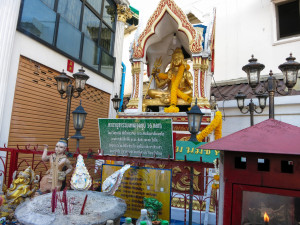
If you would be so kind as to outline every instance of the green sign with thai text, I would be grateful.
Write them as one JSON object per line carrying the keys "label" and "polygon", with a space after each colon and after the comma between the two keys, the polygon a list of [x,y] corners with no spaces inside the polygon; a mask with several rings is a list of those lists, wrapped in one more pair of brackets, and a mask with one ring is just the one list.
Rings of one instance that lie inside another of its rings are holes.
{"label": "green sign with thai text", "polygon": [[150,157],[167,158],[170,154],[170,158],[174,158],[173,150],[173,146],[172,123],[171,119],[98,119],[99,123],[100,146],[105,155],[134,156]]}
{"label": "green sign with thai text", "polygon": [[200,157],[202,157],[202,162],[206,162],[211,163],[217,158],[219,158],[219,152],[221,151],[215,150],[210,150],[198,149],[198,147],[207,143],[208,142],[200,142],[182,141],[176,141],[176,150],[175,152],[176,156],[176,160],[184,160],[186,155],[186,160],[189,161],[200,161]]}

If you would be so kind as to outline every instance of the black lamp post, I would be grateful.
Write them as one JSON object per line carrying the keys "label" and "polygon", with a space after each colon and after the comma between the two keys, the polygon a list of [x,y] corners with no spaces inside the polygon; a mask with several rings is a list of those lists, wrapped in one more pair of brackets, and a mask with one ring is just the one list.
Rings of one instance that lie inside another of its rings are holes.
{"label": "black lamp post", "polygon": [[[283,91],[278,89],[278,81],[273,75],[272,71],[270,71],[269,76],[267,80],[267,89],[262,91],[256,94],[255,89],[260,82],[260,74],[261,70],[263,70],[265,66],[263,64],[257,63],[257,60],[253,56],[249,61],[249,63],[242,68],[247,74],[248,79],[248,83],[254,92],[257,96],[259,100],[259,105],[261,109],[261,112],[256,111],[257,106],[253,105],[252,98],[247,110],[253,118],[253,111],[258,112],[256,113],[262,113],[263,109],[265,108],[265,104],[267,96],[269,97],[269,118],[274,118],[274,100],[275,92],[281,95],[291,94],[292,88],[296,85],[298,72],[300,68],[300,63],[296,62],[294,56],[293,58],[291,53],[288,58],[286,58],[287,62],[283,63],[278,67],[282,72],[284,76],[284,82],[287,88],[288,88],[288,92]],[[244,103],[245,95],[244,98],[240,92],[236,97],[239,109],[243,113],[242,111]],[[252,114],[250,113],[252,109]]]}
{"label": "black lamp post", "polygon": [[72,112],[73,116],[73,122],[74,128],[76,131],[75,135],[71,137],[77,140],[76,149],[79,149],[79,143],[80,139],[82,139],[86,138],[81,135],[81,130],[83,129],[85,121],[87,114],[87,113],[81,105],[81,101],[80,100],[80,105]]}
{"label": "black lamp post", "polygon": [[[195,103],[195,104],[191,109],[190,111],[186,112],[188,117],[188,123],[189,131],[191,134],[189,141],[195,142],[199,142],[198,141],[196,137],[196,134],[199,132],[202,120],[204,113],[202,113],[200,109],[197,105],[197,97]],[[190,169],[190,187],[189,210],[189,225],[192,225],[192,212],[193,206],[192,208],[193,202],[193,174],[194,176],[193,166],[191,166]]]}
{"label": "black lamp post", "polygon": [[216,98],[214,94],[213,93],[210,97],[210,102],[209,100],[210,105],[210,109],[212,110],[216,110],[217,109],[217,105]]}
{"label": "black lamp post", "polygon": [[78,98],[83,90],[84,90],[86,82],[89,78],[89,76],[85,74],[83,68],[82,68],[76,73],[72,75],[75,79],[75,86],[72,85],[72,81],[71,80],[66,74],[64,71],[58,76],[54,77],[57,82],[57,89],[60,94],[62,99],[67,99],[67,108],[66,115],[65,130],[64,137],[67,141],[69,137],[69,127],[70,115],[71,101],[72,97],[77,98]]}
{"label": "black lamp post", "polygon": [[200,109],[197,105],[197,98],[195,104],[190,111],[186,112],[188,117],[188,122],[189,132],[191,133],[191,137],[188,141],[197,142],[196,134],[199,132],[203,115],[205,114],[203,113],[202,113]]}
{"label": "black lamp post", "polygon": [[121,99],[119,98],[117,94],[115,94],[114,98],[111,99],[112,103],[113,101],[113,106],[116,111],[117,112],[119,108]]}
{"label": "black lamp post", "polygon": [[[238,107],[240,109],[241,113],[246,114],[249,112],[250,112],[250,125],[253,126],[254,124],[254,112],[258,113],[256,114],[261,114],[266,106],[266,100],[268,96],[267,94],[261,94],[257,95],[258,100],[259,102],[259,106],[256,106],[253,102],[252,98],[250,99],[250,103],[246,106],[244,106],[244,101],[246,97],[246,95],[241,92],[238,92],[238,93],[235,97],[237,101]],[[256,110],[259,108],[261,110]]]}

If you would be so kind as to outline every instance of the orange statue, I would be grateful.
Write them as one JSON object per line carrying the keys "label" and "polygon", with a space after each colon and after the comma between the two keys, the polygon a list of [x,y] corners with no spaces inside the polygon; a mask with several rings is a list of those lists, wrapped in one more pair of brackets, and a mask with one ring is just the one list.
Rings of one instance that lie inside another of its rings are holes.
{"label": "orange statue", "polygon": [[[42,156],[42,160],[46,162],[50,160],[50,164],[51,168],[47,171],[45,177],[44,175],[40,183],[40,188],[41,192],[45,193],[46,192],[50,192],[54,189],[57,188],[58,192],[61,189],[62,183],[65,179],[66,175],[72,171],[72,166],[70,162],[67,158],[65,154],[64,155],[67,145],[66,141],[62,140],[61,140],[57,142],[55,149],[55,153],[51,154],[52,155],[47,156],[48,145],[44,145],[44,151]],[[64,166],[66,166],[68,170],[64,171],[63,170]]]}
{"label": "orange statue", "polygon": [[149,105],[169,105],[171,107],[165,108],[165,112],[169,112],[171,113],[175,112],[179,112],[179,108],[175,106],[178,104],[178,100],[181,99],[187,104],[190,104],[192,100],[193,86],[193,78],[192,74],[188,71],[190,67],[184,59],[184,56],[181,49],[177,48],[173,53],[169,71],[168,69],[167,73],[159,73],[158,76],[154,75],[156,83],[157,89],[150,89],[147,94],[153,99],[148,99],[144,100],[143,111]]}

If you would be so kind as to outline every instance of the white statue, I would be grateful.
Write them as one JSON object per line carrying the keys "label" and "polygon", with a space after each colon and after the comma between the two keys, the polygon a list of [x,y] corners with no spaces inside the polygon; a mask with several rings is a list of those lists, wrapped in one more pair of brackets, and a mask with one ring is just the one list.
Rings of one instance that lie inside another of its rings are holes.
{"label": "white statue", "polygon": [[75,169],[71,179],[71,188],[75,190],[87,190],[91,187],[92,183],[92,180],[86,167],[84,163],[83,157],[80,153],[77,158],[76,168]]}
{"label": "white statue", "polygon": [[109,195],[113,195],[118,188],[121,183],[122,178],[127,169],[131,168],[129,164],[126,164],[119,170],[115,172],[106,179],[103,183],[102,188],[102,192],[106,192]]}

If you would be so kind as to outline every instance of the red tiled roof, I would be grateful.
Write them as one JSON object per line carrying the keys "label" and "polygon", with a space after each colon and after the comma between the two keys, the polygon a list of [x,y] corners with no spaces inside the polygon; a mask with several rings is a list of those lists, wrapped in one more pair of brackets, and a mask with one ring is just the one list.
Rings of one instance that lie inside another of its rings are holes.
{"label": "red tiled roof", "polygon": [[268,119],[251,127],[241,130],[230,135],[224,137],[215,141],[211,142],[201,146],[201,149],[210,149],[230,151],[245,152],[267,153],[300,155],[300,128],[296,126],[292,125],[276,120],[272,119]]}
{"label": "red tiled roof", "polygon": [[[215,96],[217,101],[230,100],[235,100],[235,97],[238,93],[240,91],[245,94],[247,99],[254,98],[256,98],[256,94],[251,93],[253,92],[251,88],[248,84],[246,79],[243,80],[234,82],[234,81],[227,83],[222,84],[222,82],[218,82],[217,84],[212,84],[211,90],[211,94]],[[266,90],[266,84],[264,84],[264,80],[263,82],[262,80],[255,90],[256,92],[257,93],[261,91]],[[278,86],[280,90],[285,88],[284,84],[283,79],[278,79],[277,77],[278,85]],[[294,88],[292,91],[291,95],[300,95],[300,90]],[[275,97],[281,97],[282,95],[278,94],[280,93],[275,92]],[[298,79],[298,83],[300,81],[299,77]]]}

